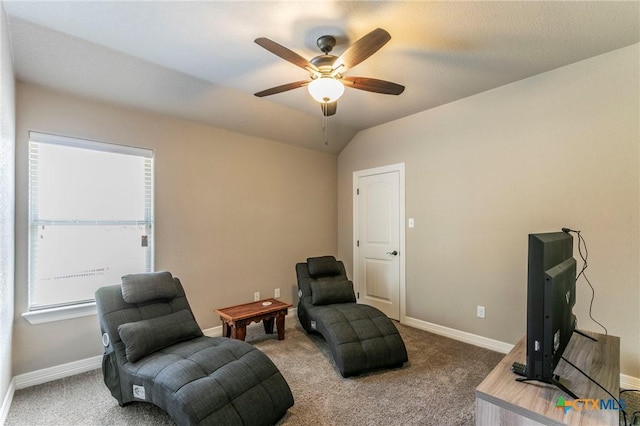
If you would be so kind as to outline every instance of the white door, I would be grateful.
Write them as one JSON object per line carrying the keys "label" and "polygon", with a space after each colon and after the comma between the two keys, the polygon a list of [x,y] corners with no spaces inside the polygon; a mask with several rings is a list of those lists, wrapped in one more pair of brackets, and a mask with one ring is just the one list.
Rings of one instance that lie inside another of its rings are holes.
{"label": "white door", "polygon": [[403,218],[401,220],[400,170],[393,170],[381,173],[367,174],[365,170],[354,177],[356,199],[354,208],[358,211],[353,215],[356,221],[354,225],[356,262],[354,276],[360,303],[369,304],[379,309],[392,319],[400,320],[400,293],[401,271],[401,258],[405,255],[401,251],[401,234]]}

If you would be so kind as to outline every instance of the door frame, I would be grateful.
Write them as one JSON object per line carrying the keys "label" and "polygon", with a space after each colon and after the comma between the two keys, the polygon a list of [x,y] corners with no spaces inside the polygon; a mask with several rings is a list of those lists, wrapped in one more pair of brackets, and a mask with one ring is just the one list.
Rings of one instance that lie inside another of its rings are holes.
{"label": "door frame", "polygon": [[353,278],[356,291],[360,291],[360,281],[358,264],[359,248],[357,245],[358,235],[358,197],[357,193],[359,178],[366,176],[395,172],[399,173],[399,245],[399,306],[399,313],[400,323],[404,324],[406,321],[406,256],[405,225],[406,221],[405,212],[405,162],[395,164],[362,170],[354,171],[352,180],[353,186],[352,190],[353,206],[353,237],[352,241],[353,247]]}

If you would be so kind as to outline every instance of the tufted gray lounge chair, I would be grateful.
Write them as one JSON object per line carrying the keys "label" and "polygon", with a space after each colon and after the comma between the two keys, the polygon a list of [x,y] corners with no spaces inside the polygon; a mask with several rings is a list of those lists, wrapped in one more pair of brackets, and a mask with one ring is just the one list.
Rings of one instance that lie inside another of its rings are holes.
{"label": "tufted gray lounge chair", "polygon": [[273,425],[294,403],[290,388],[273,362],[263,353],[248,343],[223,337],[206,337],[196,323],[180,281],[168,272],[152,273],[123,276],[122,284],[99,288],[95,295],[99,321],[105,347],[102,369],[105,383],[121,407],[135,401],[152,403],[166,411],[178,425]]}
{"label": "tufted gray lounge chair", "polygon": [[401,367],[408,359],[405,345],[392,321],[378,309],[368,305],[356,303],[352,282],[348,280],[343,263],[331,255],[322,257],[308,258],[306,263],[297,263],[296,269],[299,291],[298,317],[304,329],[310,333],[320,333],[329,344],[333,357],[342,376],[348,377],[371,369]]}

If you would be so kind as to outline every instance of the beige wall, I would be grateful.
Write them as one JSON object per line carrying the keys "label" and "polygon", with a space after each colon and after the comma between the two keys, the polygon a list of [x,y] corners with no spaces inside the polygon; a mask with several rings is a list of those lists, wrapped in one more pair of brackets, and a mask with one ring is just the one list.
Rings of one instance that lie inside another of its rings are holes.
{"label": "beige wall", "polygon": [[[380,126],[360,132],[338,157],[338,251],[352,275],[352,171],[402,162],[406,164],[406,218],[415,218],[415,229],[406,229],[406,312],[409,317],[513,344],[526,332],[526,308],[527,233],[555,231],[565,227],[581,230],[588,244],[589,266],[587,273],[596,290],[593,316],[607,327],[610,333],[621,337],[621,373],[640,378],[640,319],[639,220],[640,170],[639,45],[634,45]],[[591,293],[585,280],[579,280],[576,312],[580,328],[602,332],[587,314]],[[486,319],[476,319],[476,305],[486,306]]]}
{"label": "beige wall", "polygon": [[14,337],[14,375],[91,357],[102,353],[97,318],[93,316],[32,326],[19,315],[27,309],[27,151],[28,131],[33,130],[155,149],[155,270],[168,270],[181,278],[199,325],[205,329],[221,324],[213,312],[214,308],[252,301],[254,291],[260,291],[263,297],[272,297],[276,287],[280,287],[283,301],[293,302],[296,291],[294,264],[314,255],[335,254],[337,250],[336,156],[235,133],[182,120],[98,103],[46,90],[32,85],[18,83],[17,97],[16,290]]}

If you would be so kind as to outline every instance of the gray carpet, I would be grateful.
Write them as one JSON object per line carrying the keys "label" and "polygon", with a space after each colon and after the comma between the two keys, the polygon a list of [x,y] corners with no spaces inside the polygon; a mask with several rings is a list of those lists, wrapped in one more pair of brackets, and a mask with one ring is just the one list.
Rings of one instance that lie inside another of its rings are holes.
{"label": "gray carpet", "polygon": [[[279,342],[274,335],[265,336],[261,325],[254,325],[248,329],[247,340],[267,354],[279,368],[292,389],[296,403],[277,424],[285,426],[304,425],[471,425],[475,422],[474,389],[502,358],[501,354],[402,325],[396,324],[407,346],[409,361],[403,368],[373,372],[345,379],[340,376],[331,357],[328,346],[321,336],[306,334],[295,320],[288,320],[285,340]],[[17,391],[5,425],[172,425],[171,417],[150,404],[136,403],[121,409],[103,384],[100,369],[90,372]]]}

